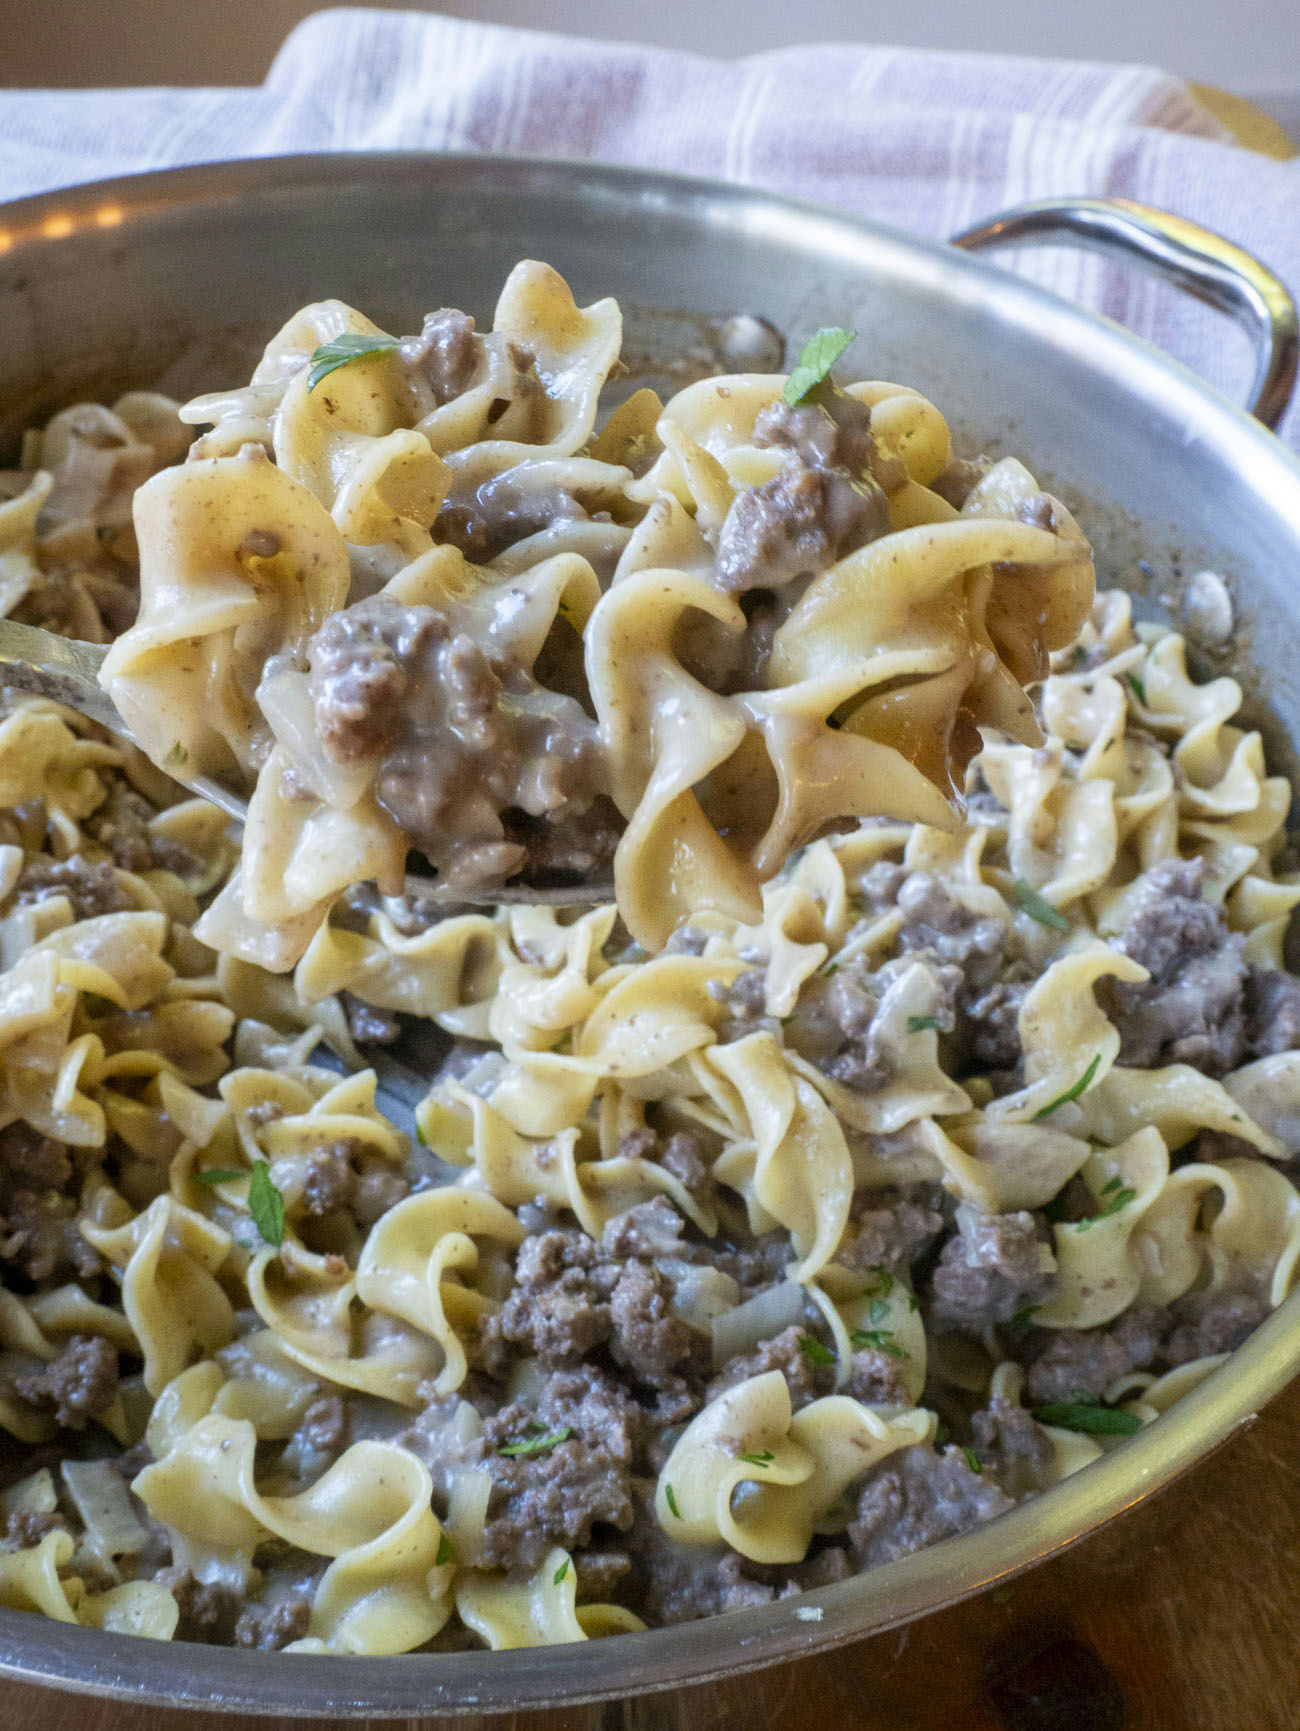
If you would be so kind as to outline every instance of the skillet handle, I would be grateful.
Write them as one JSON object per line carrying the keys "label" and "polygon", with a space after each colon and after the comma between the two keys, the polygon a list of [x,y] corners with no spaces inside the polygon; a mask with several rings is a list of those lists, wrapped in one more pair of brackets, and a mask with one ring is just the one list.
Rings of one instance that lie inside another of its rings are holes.
{"label": "skillet handle", "polygon": [[971,252],[1001,247],[1072,244],[1142,268],[1233,317],[1252,337],[1257,364],[1247,404],[1250,413],[1275,430],[1290,402],[1296,384],[1300,344],[1296,304],[1280,279],[1250,253],[1194,222],[1144,205],[1121,199],[1071,198],[1042,200],[1019,205],[953,237],[952,244]]}

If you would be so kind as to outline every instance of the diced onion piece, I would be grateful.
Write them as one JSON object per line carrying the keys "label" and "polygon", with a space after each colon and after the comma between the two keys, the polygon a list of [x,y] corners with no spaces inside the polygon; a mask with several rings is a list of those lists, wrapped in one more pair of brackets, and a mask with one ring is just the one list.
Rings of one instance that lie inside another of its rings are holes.
{"label": "diced onion piece", "polygon": [[803,1319],[805,1300],[803,1289],[798,1283],[786,1281],[762,1291],[744,1303],[716,1317],[712,1324],[712,1354],[715,1369],[720,1368],[734,1356],[752,1351],[762,1341],[770,1338]]}
{"label": "diced onion piece", "polygon": [[66,1460],[61,1469],[66,1490],[83,1523],[86,1549],[107,1564],[118,1557],[139,1555],[145,1545],[148,1533],[133,1508],[125,1481],[112,1463],[104,1460]]}

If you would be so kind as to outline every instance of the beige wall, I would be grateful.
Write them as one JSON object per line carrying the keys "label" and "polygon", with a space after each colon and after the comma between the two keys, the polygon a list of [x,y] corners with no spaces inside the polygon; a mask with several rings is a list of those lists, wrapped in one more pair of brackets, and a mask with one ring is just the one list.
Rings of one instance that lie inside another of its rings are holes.
{"label": "beige wall", "polygon": [[[800,40],[855,39],[1097,58],[1154,61],[1197,79],[1251,92],[1300,92],[1300,15],[1296,0],[1140,0],[987,0],[935,0],[905,8],[879,0],[669,0],[647,7],[620,0],[442,0],[443,12],[604,37],[626,37],[728,56]],[[316,8],[309,0],[0,0],[0,83],[13,86],[171,83],[222,84],[259,82],[282,38],[297,20]]]}

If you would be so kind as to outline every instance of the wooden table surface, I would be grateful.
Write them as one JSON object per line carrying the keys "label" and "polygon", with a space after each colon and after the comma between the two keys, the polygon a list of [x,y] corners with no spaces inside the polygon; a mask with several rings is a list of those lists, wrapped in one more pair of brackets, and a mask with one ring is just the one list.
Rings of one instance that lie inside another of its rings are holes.
{"label": "wooden table surface", "polygon": [[[407,1731],[436,1724],[464,1731],[952,1731],[1299,1731],[1300,1715],[1300,1386],[1298,1382],[1210,1461],[1091,1539],[1013,1583],[906,1629],[730,1682],[599,1707],[474,1719],[400,1721]],[[215,1714],[183,1714],[97,1702],[41,1689],[0,1684],[0,1731],[230,1731],[236,1720]],[[244,1720],[262,1731],[308,1731],[304,1720]]]}

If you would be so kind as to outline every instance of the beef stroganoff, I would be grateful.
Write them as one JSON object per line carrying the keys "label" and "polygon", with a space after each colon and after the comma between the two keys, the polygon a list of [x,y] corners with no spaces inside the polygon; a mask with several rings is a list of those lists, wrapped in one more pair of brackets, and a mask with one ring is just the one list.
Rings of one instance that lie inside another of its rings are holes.
{"label": "beef stroganoff", "polygon": [[[638,391],[596,432],[597,396],[618,362],[617,306],[578,307],[553,271],[525,263],[507,281],[491,333],[447,309],[401,340],[336,302],[304,309],[271,343],[250,385],[178,408],[151,393],[66,410],[29,438],[0,508],[0,603],[9,614],[112,645],[105,682],[149,757],[54,703],[8,694],[0,727],[0,1424],[8,1434],[0,1604],[116,1631],[305,1652],[385,1653],[578,1641],[758,1604],[869,1568],[992,1518],[1118,1445],[1208,1375],[1290,1289],[1300,1248],[1300,988],[1282,953],[1300,877],[1285,868],[1286,780],[1269,774],[1232,680],[1191,678],[1179,635],[1134,622],[1124,594],[1098,594],[1079,528],[1018,462],[956,459],[941,414],[907,387],[829,380],[848,333],[819,333],[793,374],[702,378],[665,403]],[[514,876],[570,881],[614,859],[618,907],[447,913],[404,885],[408,859],[478,896]],[[386,1115],[366,1053],[400,1040],[402,1053],[437,1050],[410,1139]],[[244,835],[164,773],[182,763],[254,788]]]}

